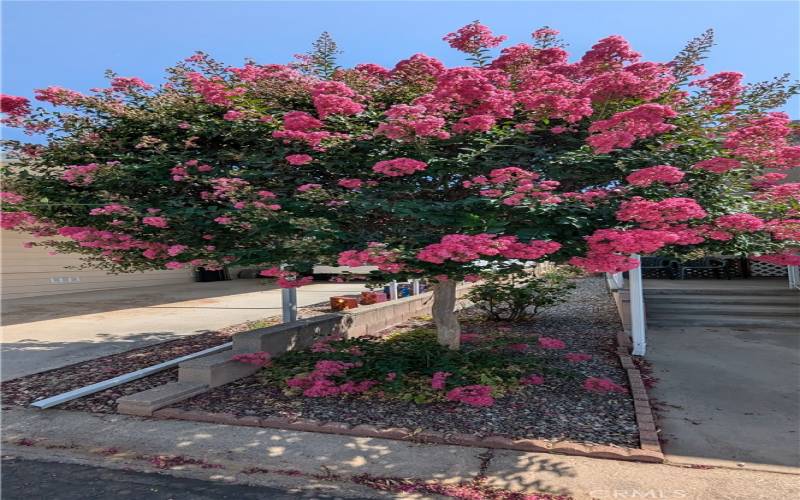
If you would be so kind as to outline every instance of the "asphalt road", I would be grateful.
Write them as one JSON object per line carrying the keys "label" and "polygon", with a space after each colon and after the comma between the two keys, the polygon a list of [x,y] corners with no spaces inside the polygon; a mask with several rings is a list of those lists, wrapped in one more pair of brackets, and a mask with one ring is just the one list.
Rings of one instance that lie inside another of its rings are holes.
{"label": "asphalt road", "polygon": [[[143,500],[243,500],[257,499],[283,500],[304,498],[325,499],[342,498],[327,495],[292,493],[282,489],[206,481],[160,474],[108,469],[90,466],[14,458],[2,460],[2,471],[1,495],[3,500],[26,500],[37,499],[60,500],[96,500],[120,499]],[[356,500],[350,497],[346,500]]]}

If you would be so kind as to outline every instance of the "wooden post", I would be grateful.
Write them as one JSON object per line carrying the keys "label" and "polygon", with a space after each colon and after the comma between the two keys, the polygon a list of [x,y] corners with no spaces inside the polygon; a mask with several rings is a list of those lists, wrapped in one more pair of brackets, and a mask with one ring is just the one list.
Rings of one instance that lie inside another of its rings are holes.
{"label": "wooden post", "polygon": [[639,265],[635,268],[629,271],[630,302],[631,316],[631,331],[633,347],[632,352],[633,355],[644,356],[646,352],[646,326],[644,305],[643,286],[641,267],[641,260],[639,254],[633,254],[632,257],[638,261]]}

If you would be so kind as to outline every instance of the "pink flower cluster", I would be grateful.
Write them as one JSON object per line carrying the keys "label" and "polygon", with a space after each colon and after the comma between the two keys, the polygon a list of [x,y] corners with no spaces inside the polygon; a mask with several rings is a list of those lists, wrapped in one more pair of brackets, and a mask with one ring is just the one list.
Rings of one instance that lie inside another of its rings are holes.
{"label": "pink flower cluster", "polygon": [[177,165],[170,170],[170,174],[172,175],[172,179],[177,182],[185,180],[191,175],[190,170],[194,170],[197,172],[204,173],[213,171],[213,166],[206,164],[200,164],[199,160],[194,159]]}
{"label": "pink flower cluster", "polygon": [[314,85],[311,90],[314,105],[317,111],[318,116],[323,119],[331,115],[354,115],[364,111],[364,106],[356,100],[364,99],[342,82],[334,81],[323,81]]}
{"label": "pink flower cluster", "polygon": [[295,166],[300,166],[308,164],[313,161],[313,157],[307,154],[294,154],[290,155],[286,155],[285,159],[290,165]]}
{"label": "pink flower cluster", "polygon": [[186,77],[193,90],[202,96],[206,103],[226,107],[231,104],[233,98],[245,92],[243,87],[231,89],[226,84],[222,78],[216,76],[209,79],[196,72],[188,72]]}
{"label": "pink flower cluster", "polygon": [[469,385],[455,388],[447,392],[446,397],[447,401],[454,401],[476,407],[485,407],[492,406],[495,401],[492,395],[492,387],[484,385]]}
{"label": "pink flower cluster", "polygon": [[142,219],[143,224],[159,228],[168,228],[168,222],[166,218],[159,216],[149,216]]}
{"label": "pink flower cluster", "polygon": [[726,108],[736,106],[740,101],[739,97],[744,88],[741,84],[743,74],[736,72],[721,72],[702,79],[693,81],[692,85],[705,88],[712,101],[711,108],[718,107],[724,107]]}
{"label": "pink flower cluster", "polygon": [[35,98],[40,101],[48,102],[54,105],[72,105],[79,104],[86,96],[78,92],[71,90],[55,86],[51,86],[44,89],[35,89]]}
{"label": "pink flower cluster", "polygon": [[668,224],[706,217],[707,213],[694,199],[682,197],[669,198],[659,201],[646,200],[640,197],[634,197],[630,200],[622,203],[616,214],[618,220],[626,222],[636,222],[645,228],[651,229],[663,227]]}
{"label": "pink flower cluster", "polygon": [[762,230],[766,225],[764,221],[760,218],[751,214],[741,213],[724,215],[714,219],[714,224],[718,227],[729,231],[750,233]]}
{"label": "pink flower cluster", "polygon": [[123,92],[128,92],[139,89],[147,91],[153,89],[153,86],[147,83],[139,77],[116,77],[111,80],[111,87],[114,91]]}
{"label": "pink flower cluster", "polygon": [[361,179],[351,178],[347,178],[341,179],[336,184],[346,189],[358,189],[362,187],[364,183]]}
{"label": "pink flower cluster", "polygon": [[788,138],[792,133],[791,120],[785,113],[773,112],[765,115],[750,118],[727,134],[723,146],[736,156],[766,168],[786,169],[800,166],[800,146],[791,146]]}
{"label": "pink flower cluster", "polygon": [[68,183],[74,186],[89,186],[94,180],[94,173],[100,168],[98,164],[94,163],[84,165],[73,165],[66,167],[61,177],[64,180]]}
{"label": "pink flower cluster", "polygon": [[379,124],[375,131],[375,135],[383,135],[390,139],[407,141],[419,137],[432,137],[440,139],[446,139],[450,137],[449,133],[444,130],[445,119],[441,117],[427,114],[426,106],[418,105],[395,104],[386,111],[387,121]]}
{"label": "pink flower cluster", "polygon": [[541,348],[548,349],[563,349],[567,346],[562,340],[548,337],[538,337],[538,343]]}
{"label": "pink flower cluster", "polygon": [[330,360],[321,360],[316,363],[313,371],[306,375],[300,375],[285,381],[290,388],[298,388],[303,390],[303,395],[307,397],[326,397],[347,394],[356,394],[365,392],[379,383],[371,380],[358,381],[348,381],[339,385],[329,377],[340,377],[357,364]]}
{"label": "pink flower cluster", "polygon": [[262,351],[260,352],[237,354],[232,356],[231,360],[261,367],[266,366],[271,363],[271,355],[267,352]]}
{"label": "pink flower cluster", "polygon": [[260,271],[260,276],[277,278],[277,283],[280,288],[298,288],[313,283],[313,276],[299,277],[298,273],[291,271],[286,271],[276,267],[271,268]]}
{"label": "pink flower cluster", "polygon": [[7,118],[0,120],[0,123],[5,123],[12,126],[17,126],[22,123],[22,119],[29,115],[31,111],[30,106],[30,102],[27,98],[19,96],[14,96],[0,93],[0,113],[6,114]]}
{"label": "pink flower cluster", "polygon": [[430,263],[441,264],[448,260],[456,262],[468,262],[489,256],[500,256],[511,259],[536,260],[548,254],[556,252],[561,248],[560,244],[552,241],[538,240],[532,240],[528,243],[519,242],[516,236],[499,236],[485,233],[476,235],[465,235],[453,234],[442,237],[441,242],[428,245],[417,254],[417,259]]}
{"label": "pink flower cluster", "polygon": [[436,371],[433,375],[430,384],[432,389],[437,390],[445,390],[446,379],[452,374],[449,372]]}
{"label": "pink flower cluster", "polygon": [[375,172],[391,177],[397,177],[410,175],[418,171],[423,171],[427,168],[427,164],[421,161],[402,157],[396,159],[380,161],[373,165],[372,170]]}
{"label": "pink flower cluster", "polygon": [[676,126],[665,123],[666,119],[677,117],[677,113],[669,106],[658,104],[648,103],[617,113],[608,119],[594,122],[589,128],[590,135],[587,139],[587,143],[594,148],[595,153],[608,153],[617,148],[627,148],[632,146],[635,140],[649,137],[673,130]]}
{"label": "pink flower cluster", "polygon": [[11,204],[11,205],[20,203],[24,201],[24,197],[16,193],[11,192],[7,191],[2,191],[4,192],[0,192],[0,201],[6,204]]}
{"label": "pink flower cluster", "polygon": [[692,167],[695,169],[703,170],[718,174],[722,174],[741,167],[741,163],[737,160],[728,158],[718,157],[712,158],[698,162]]}
{"label": "pink flower cluster", "polygon": [[506,35],[494,36],[489,28],[481,24],[477,20],[453,32],[448,34],[443,38],[449,45],[457,50],[470,54],[475,54],[483,49],[492,48],[497,46],[507,39]]}
{"label": "pink flower cluster", "polygon": [[673,166],[667,165],[659,165],[636,170],[626,177],[629,184],[641,187],[647,187],[655,183],[674,184],[683,180],[685,173],[681,170]]}
{"label": "pink flower cluster", "polygon": [[523,385],[542,385],[544,382],[544,377],[540,375],[536,374],[530,374],[525,377],[521,378],[519,382]]}
{"label": "pink flower cluster", "polygon": [[339,265],[345,266],[356,267],[368,265],[377,266],[379,270],[386,272],[395,273],[400,271],[404,268],[403,264],[397,262],[398,256],[397,252],[387,249],[385,244],[377,242],[370,242],[367,249],[362,251],[352,250],[345,251],[340,253],[338,259]]}
{"label": "pink flower cluster", "polygon": [[590,377],[584,381],[583,386],[584,389],[590,392],[601,393],[607,393],[611,392],[624,393],[628,392],[627,389],[606,378]]}
{"label": "pink flower cluster", "polygon": [[573,364],[585,361],[588,361],[592,359],[592,355],[587,354],[583,353],[567,353],[564,357],[568,361]]}
{"label": "pink flower cluster", "polygon": [[783,266],[800,266],[800,255],[794,251],[787,250],[781,253],[760,255],[750,257],[751,259],[776,265]]}
{"label": "pink flower cluster", "polygon": [[124,215],[132,213],[132,208],[119,204],[113,203],[115,204],[109,204],[102,207],[94,208],[89,211],[89,214],[93,216],[104,215]]}

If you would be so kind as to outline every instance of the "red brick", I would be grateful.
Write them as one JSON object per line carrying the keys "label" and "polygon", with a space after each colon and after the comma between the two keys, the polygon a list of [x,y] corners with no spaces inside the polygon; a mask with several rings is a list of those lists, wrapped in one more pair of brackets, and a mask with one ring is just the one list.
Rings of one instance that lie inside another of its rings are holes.
{"label": "red brick", "polygon": [[367,424],[362,424],[355,426],[352,430],[355,435],[367,437],[379,437],[380,432],[375,426]]}
{"label": "red brick", "polygon": [[157,418],[174,419],[179,419],[183,418],[185,411],[179,408],[164,408],[153,412],[152,416]]}
{"label": "red brick", "polygon": [[493,436],[488,436],[480,440],[480,445],[485,446],[491,448],[510,449],[514,446],[514,442],[510,439],[502,436],[492,435]]}
{"label": "red brick", "polygon": [[245,416],[238,419],[237,425],[258,427],[261,426],[261,418],[254,416]]}
{"label": "red brick", "polygon": [[513,449],[524,451],[537,452],[545,452],[550,451],[552,445],[548,442],[543,440],[529,439],[517,439],[512,442]]}

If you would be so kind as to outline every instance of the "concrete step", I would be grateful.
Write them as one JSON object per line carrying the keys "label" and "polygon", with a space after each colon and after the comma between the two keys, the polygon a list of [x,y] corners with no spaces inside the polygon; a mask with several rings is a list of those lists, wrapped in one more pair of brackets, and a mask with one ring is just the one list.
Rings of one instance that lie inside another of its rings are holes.
{"label": "concrete step", "polygon": [[649,304],[734,304],[743,306],[756,305],[786,305],[800,307],[800,293],[795,296],[785,295],[764,296],[730,295],[717,294],[700,296],[692,295],[645,295],[645,301]]}
{"label": "concrete step", "polygon": [[741,328],[761,328],[769,330],[790,330],[796,332],[800,332],[800,320],[793,320],[785,318],[759,317],[736,317],[716,315],[711,314],[709,315],[693,315],[689,317],[674,316],[666,317],[647,317],[647,321],[648,327],[654,328],[663,327],[718,327]]}
{"label": "concrete step", "polygon": [[737,317],[763,316],[768,317],[780,317],[800,319],[800,308],[793,305],[749,305],[745,306],[738,304],[705,304],[701,303],[691,304],[665,304],[657,302],[646,303],[647,314],[653,317],[708,315],[721,315]]}
{"label": "concrete step", "polygon": [[763,296],[800,297],[800,292],[786,288],[761,288],[737,287],[734,283],[726,287],[674,289],[670,288],[649,289],[645,288],[644,292],[644,296],[716,296],[720,295],[725,296]]}

